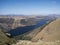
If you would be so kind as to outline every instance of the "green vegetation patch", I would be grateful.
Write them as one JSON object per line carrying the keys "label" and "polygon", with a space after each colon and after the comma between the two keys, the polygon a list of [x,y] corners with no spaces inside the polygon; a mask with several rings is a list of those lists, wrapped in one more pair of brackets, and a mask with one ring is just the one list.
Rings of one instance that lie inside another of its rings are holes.
{"label": "green vegetation patch", "polygon": [[15,40],[7,37],[2,31],[0,28],[0,45],[10,45],[16,42],[15,41]]}

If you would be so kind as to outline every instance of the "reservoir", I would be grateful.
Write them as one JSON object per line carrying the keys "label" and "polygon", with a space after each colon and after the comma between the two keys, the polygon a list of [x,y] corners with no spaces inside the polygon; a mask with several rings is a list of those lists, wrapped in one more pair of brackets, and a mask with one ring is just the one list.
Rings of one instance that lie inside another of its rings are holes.
{"label": "reservoir", "polygon": [[39,27],[44,25],[44,23],[45,25],[47,21],[48,21],[50,20],[43,19],[35,25],[22,27],[19,27],[15,29],[9,30],[11,31],[7,32],[11,34],[11,36],[17,36],[25,33],[29,31],[31,31]]}

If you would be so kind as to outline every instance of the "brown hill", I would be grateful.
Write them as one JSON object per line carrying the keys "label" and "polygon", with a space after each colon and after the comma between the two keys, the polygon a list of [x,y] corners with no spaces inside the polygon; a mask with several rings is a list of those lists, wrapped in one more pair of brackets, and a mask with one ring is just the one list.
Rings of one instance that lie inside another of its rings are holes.
{"label": "brown hill", "polygon": [[47,25],[45,28],[34,37],[33,37],[32,41],[36,41],[40,39],[41,40],[47,41],[51,41],[60,40],[60,19],[56,19],[56,20]]}

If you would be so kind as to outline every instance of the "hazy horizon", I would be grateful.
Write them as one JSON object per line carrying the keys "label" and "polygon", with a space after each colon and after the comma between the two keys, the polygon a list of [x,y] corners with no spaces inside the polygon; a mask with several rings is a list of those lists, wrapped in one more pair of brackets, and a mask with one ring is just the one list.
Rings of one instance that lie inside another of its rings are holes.
{"label": "hazy horizon", "polygon": [[29,15],[41,15],[42,13],[42,15],[55,14],[60,14],[60,0],[0,0],[0,15],[3,14],[1,15],[12,14],[16,14]]}

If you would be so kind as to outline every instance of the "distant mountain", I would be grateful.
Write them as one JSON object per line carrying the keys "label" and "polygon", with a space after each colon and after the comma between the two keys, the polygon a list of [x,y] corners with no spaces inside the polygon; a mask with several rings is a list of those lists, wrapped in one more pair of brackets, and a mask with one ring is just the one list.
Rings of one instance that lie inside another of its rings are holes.
{"label": "distant mountain", "polygon": [[50,14],[47,16],[58,18],[60,18],[60,14]]}

